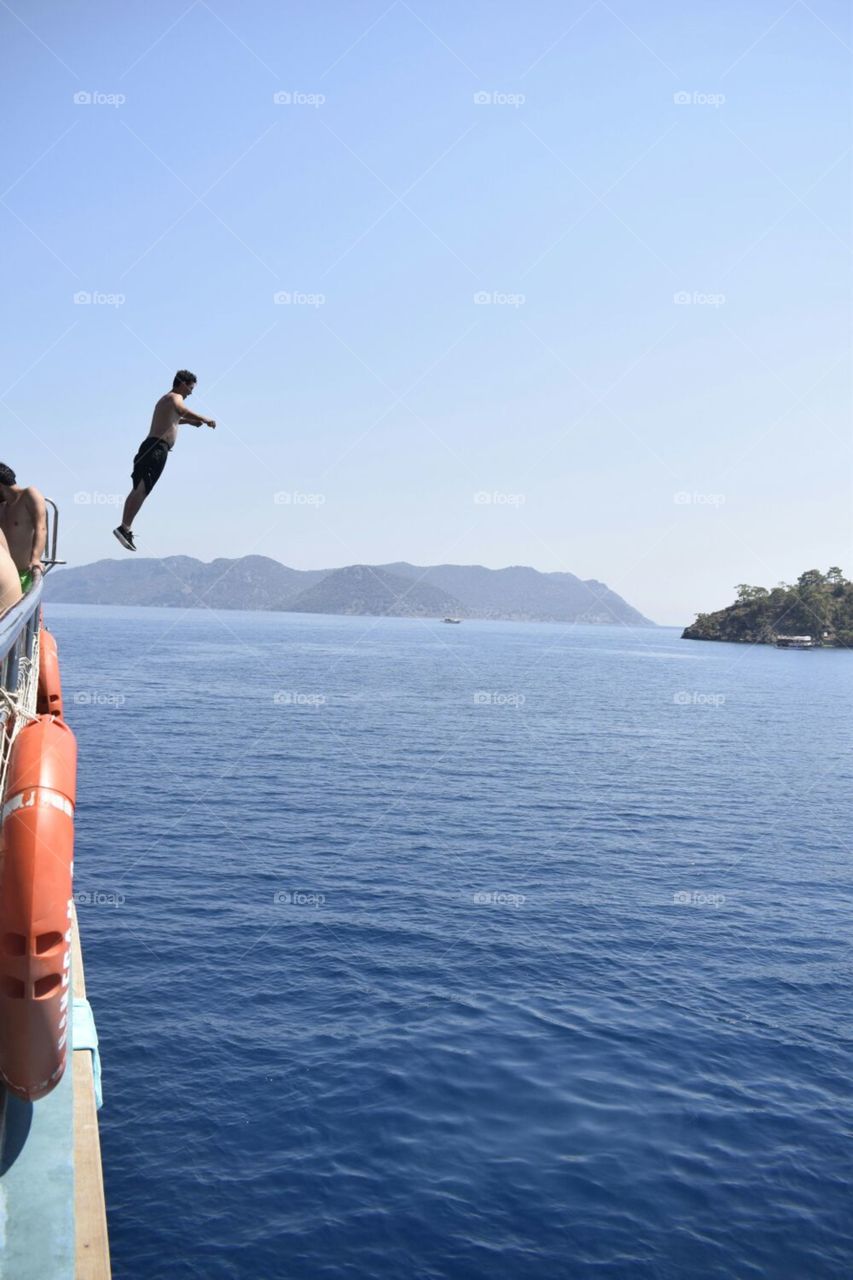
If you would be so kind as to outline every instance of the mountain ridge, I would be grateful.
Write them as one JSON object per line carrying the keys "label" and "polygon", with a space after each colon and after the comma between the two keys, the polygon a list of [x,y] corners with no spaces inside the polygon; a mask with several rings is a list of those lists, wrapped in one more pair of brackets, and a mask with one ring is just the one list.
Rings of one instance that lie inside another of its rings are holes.
{"label": "mountain ridge", "polygon": [[45,601],[72,603],[350,614],[369,616],[431,616],[652,626],[656,625],[597,579],[583,580],[568,572],[542,572],[521,564],[493,570],[480,565],[451,565],[417,566],[403,560],[380,565],[356,564],[328,570],[296,570],[266,556],[255,555],[204,562],[189,556],[100,560],[84,566],[53,570],[45,580]]}

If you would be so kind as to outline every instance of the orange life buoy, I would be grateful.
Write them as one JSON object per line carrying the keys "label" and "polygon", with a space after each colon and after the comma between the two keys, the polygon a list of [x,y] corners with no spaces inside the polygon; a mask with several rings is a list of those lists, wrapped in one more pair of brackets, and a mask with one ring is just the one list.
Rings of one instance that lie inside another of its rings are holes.
{"label": "orange life buoy", "polygon": [[39,635],[39,662],[37,704],[38,715],[52,714],[62,718],[63,714],[62,692],[56,640],[52,633],[41,627]]}
{"label": "orange life buoy", "polygon": [[4,800],[0,816],[0,1077],[12,1094],[31,1102],[47,1094],[61,1079],[66,1063],[69,1019],[73,850],[73,817],[76,794],[76,740],[68,725],[46,714],[21,730],[12,745]]}

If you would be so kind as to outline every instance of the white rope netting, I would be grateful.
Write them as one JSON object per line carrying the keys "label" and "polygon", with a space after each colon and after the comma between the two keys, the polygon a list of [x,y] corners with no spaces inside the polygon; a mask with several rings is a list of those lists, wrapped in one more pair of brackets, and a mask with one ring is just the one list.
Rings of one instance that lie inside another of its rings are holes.
{"label": "white rope netting", "polygon": [[0,688],[0,803],[5,793],[7,770],[12,745],[17,735],[25,725],[36,719],[39,661],[39,635],[37,630],[33,642],[31,657],[22,657],[19,664],[17,688],[13,690]]}

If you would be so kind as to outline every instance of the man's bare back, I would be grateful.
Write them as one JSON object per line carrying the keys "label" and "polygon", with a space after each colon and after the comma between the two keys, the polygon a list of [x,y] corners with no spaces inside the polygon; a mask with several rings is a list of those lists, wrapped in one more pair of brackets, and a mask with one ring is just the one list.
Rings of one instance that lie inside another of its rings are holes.
{"label": "man's bare back", "polygon": [[42,570],[41,560],[46,542],[46,515],[43,495],[33,486],[25,487],[13,483],[0,482],[0,528],[5,536],[9,553],[20,574],[26,574],[33,570]]}

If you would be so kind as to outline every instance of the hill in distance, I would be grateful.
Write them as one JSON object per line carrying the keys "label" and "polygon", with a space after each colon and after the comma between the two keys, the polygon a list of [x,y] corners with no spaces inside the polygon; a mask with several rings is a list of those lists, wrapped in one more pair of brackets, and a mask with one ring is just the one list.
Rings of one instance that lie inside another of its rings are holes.
{"label": "hill in distance", "polygon": [[294,596],[325,576],[325,571],[300,571],[289,568],[270,558],[262,556],[248,556],[238,559],[217,559],[208,563],[184,555],[162,558],[105,559],[82,567],[51,571],[45,579],[45,599],[71,603],[132,605],[170,607],[205,607],[213,609],[268,610],[283,609]]}
{"label": "hill in distance", "polygon": [[569,573],[542,573],[523,565],[494,571],[480,566],[447,565],[419,567],[403,562],[378,566],[354,565],[332,570],[295,570],[263,555],[204,562],[190,557],[178,556],[162,558],[106,559],[82,567],[51,571],[45,581],[45,600],[66,603],[304,612],[348,615],[481,618],[651,626],[655,625],[604,584],[594,580],[584,581]]}
{"label": "hill in distance", "polygon": [[302,591],[290,606],[291,611],[382,616],[457,616],[464,607],[459,599],[433,585],[413,579],[408,580],[381,567],[355,565],[331,571],[318,582]]}
{"label": "hill in distance", "polygon": [[465,602],[466,616],[501,619],[527,619],[597,623],[629,622],[633,625],[653,625],[601,582],[594,580],[583,581],[569,572],[542,573],[530,567],[518,566],[492,570],[479,566],[442,565],[431,567],[419,567],[403,562],[382,566],[386,571],[438,587]]}

